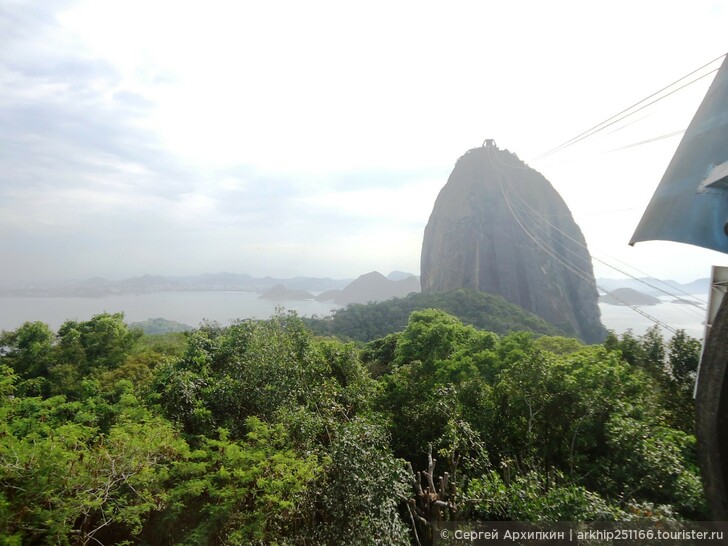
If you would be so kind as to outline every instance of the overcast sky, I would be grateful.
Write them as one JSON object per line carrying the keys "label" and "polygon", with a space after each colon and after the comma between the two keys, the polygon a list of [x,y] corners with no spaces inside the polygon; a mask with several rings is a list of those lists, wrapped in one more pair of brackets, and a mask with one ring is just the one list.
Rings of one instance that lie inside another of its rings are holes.
{"label": "overcast sky", "polygon": [[[423,232],[436,197],[459,156],[491,137],[545,175],[565,199],[596,257],[662,277],[688,281],[709,275],[711,264],[727,264],[726,256],[674,243],[641,243],[632,249],[626,244],[680,140],[679,135],[637,144],[685,129],[711,82],[711,76],[576,145],[543,159],[539,156],[728,51],[728,8],[724,1],[636,1],[364,2],[272,1],[268,2],[38,1],[3,0],[0,11],[0,282],[98,276],[117,278],[148,273],[177,275],[225,271],[257,275],[353,277],[372,270],[418,272]],[[622,276],[596,262],[596,275]]]}

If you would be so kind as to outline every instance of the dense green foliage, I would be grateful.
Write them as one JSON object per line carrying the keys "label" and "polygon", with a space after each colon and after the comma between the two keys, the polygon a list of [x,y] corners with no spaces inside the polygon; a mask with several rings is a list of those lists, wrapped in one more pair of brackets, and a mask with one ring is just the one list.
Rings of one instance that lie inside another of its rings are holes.
{"label": "dense green foliage", "polygon": [[586,346],[572,339],[519,332],[503,335],[475,328],[440,310],[428,309],[411,313],[404,328],[361,347],[332,338],[317,338],[296,315],[280,315],[265,321],[242,321],[227,327],[207,323],[192,333],[151,336],[127,328],[122,315],[103,314],[85,322],[67,322],[55,333],[42,323],[29,323],[0,335],[0,544],[395,544],[430,543],[432,520],[563,520],[706,519],[707,515],[697,470],[690,393],[700,344],[679,332],[667,345],[655,329],[640,337],[611,335],[603,345]]}
{"label": "dense green foliage", "polygon": [[347,340],[369,342],[403,330],[407,325],[410,314],[415,311],[432,308],[440,309],[456,317],[465,324],[473,325],[479,329],[501,334],[518,331],[527,331],[539,334],[552,335],[563,335],[564,333],[537,316],[509,302],[500,296],[472,290],[460,289],[448,293],[437,294],[413,293],[403,298],[394,298],[380,302],[364,304],[351,304],[334,312],[330,317],[320,318],[303,318],[306,325],[316,334],[334,336]]}
{"label": "dense green foliage", "polygon": [[153,335],[175,333],[191,331],[194,328],[182,323],[162,318],[155,318],[129,324],[129,328],[142,330],[145,334],[149,334]]}

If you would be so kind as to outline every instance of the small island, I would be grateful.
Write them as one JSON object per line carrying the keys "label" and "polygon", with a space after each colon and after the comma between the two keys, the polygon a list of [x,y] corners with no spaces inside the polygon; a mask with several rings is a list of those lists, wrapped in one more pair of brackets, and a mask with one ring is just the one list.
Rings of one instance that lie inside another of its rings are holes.
{"label": "small island", "polygon": [[611,291],[599,298],[600,303],[604,303],[610,305],[625,306],[629,305],[642,306],[650,306],[659,304],[662,301],[655,297],[630,288],[623,287]]}
{"label": "small island", "polygon": [[277,284],[259,296],[259,299],[263,299],[277,301],[293,301],[314,300],[316,297],[307,291],[298,289],[290,289],[282,284]]}

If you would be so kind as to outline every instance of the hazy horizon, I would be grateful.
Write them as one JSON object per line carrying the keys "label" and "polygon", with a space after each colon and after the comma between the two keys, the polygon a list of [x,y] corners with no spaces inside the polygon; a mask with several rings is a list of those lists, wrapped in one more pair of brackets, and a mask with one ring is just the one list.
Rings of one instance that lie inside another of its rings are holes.
{"label": "hazy horizon", "polygon": [[[48,285],[81,282],[89,281],[98,279],[110,282],[121,282],[127,280],[148,277],[160,277],[173,279],[223,275],[248,276],[257,279],[270,278],[280,280],[303,278],[318,279],[330,279],[336,281],[351,281],[367,273],[377,272],[386,277],[398,274],[405,274],[420,277],[419,272],[406,271],[399,269],[388,271],[375,270],[365,271],[351,276],[317,275],[300,275],[296,274],[283,276],[266,274],[254,275],[245,271],[204,271],[192,273],[165,273],[149,272],[136,275],[113,275],[109,276],[97,275],[85,275],[62,277],[52,277],[14,281],[10,280],[0,281],[0,288],[15,288],[34,284],[41,285]],[[674,282],[680,284],[688,284],[710,278],[710,273],[693,278],[684,279],[621,275],[617,274],[613,275],[599,275],[595,277],[598,284],[600,279],[614,281],[626,281],[650,278],[663,282]]]}

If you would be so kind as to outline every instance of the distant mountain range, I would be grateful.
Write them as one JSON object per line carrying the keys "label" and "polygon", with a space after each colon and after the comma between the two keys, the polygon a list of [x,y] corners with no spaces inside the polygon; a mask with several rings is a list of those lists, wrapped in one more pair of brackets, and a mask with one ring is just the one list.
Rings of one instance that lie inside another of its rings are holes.
{"label": "distant mountain range", "polygon": [[279,284],[262,294],[259,298],[277,301],[314,299],[318,301],[335,303],[341,305],[346,305],[352,303],[363,303],[384,301],[396,297],[404,297],[411,293],[420,293],[419,279],[414,275],[397,272],[392,273],[387,277],[375,271],[360,276],[341,289],[333,289],[325,291],[317,295],[301,290],[289,288],[283,284]]}
{"label": "distant mountain range", "polygon": [[246,274],[223,273],[187,276],[169,276],[147,275],[115,281],[97,277],[76,281],[40,283],[22,286],[0,288],[0,296],[83,296],[88,297],[114,295],[177,291],[232,291],[261,292],[269,289],[278,284],[284,284],[289,288],[316,292],[345,287],[352,279],[340,279],[305,277],[284,278],[264,277],[256,277]]}
{"label": "distant mountain range", "polygon": [[[291,278],[257,277],[246,274],[225,273],[205,274],[190,276],[172,276],[146,275],[117,281],[96,277],[75,281],[64,281],[28,284],[20,286],[0,287],[0,296],[66,297],[97,297],[113,295],[140,294],[159,292],[194,291],[236,291],[265,293],[276,287],[277,295],[268,299],[308,299],[307,294],[313,299],[323,292],[328,294],[323,301],[334,301],[338,303],[348,303],[352,301],[377,301],[419,290],[419,280],[414,275],[395,270],[386,277],[376,272],[378,287],[371,287],[370,291],[365,290],[355,296],[350,296],[359,284],[368,282],[352,283],[352,279],[337,279],[299,276]],[[371,281],[373,273],[360,276]],[[344,290],[351,284],[355,285],[348,290]],[[371,299],[360,300],[371,295]],[[391,292],[391,296],[381,297]]]}
{"label": "distant mountain range", "polygon": [[596,282],[601,292],[606,291],[611,292],[619,288],[629,288],[644,294],[656,297],[671,295],[678,297],[686,294],[702,294],[707,295],[710,290],[710,278],[704,278],[698,279],[689,283],[681,283],[671,280],[665,281],[648,277],[644,277],[639,279],[627,278],[616,279],[606,278],[597,278]]}
{"label": "distant mountain range", "polygon": [[[241,291],[265,294],[275,288],[274,292],[267,295],[267,299],[286,301],[306,299],[314,299],[345,305],[349,303],[366,303],[370,301],[381,301],[394,297],[403,297],[410,293],[420,291],[419,278],[413,274],[394,270],[387,277],[377,272],[366,273],[355,279],[340,279],[298,276],[290,278],[256,277],[247,274],[225,273],[205,274],[189,276],[171,276],[147,275],[115,281],[97,277],[74,281],[63,281],[31,284],[20,286],[0,287],[0,296],[66,297],[97,297],[115,295],[184,291]],[[600,278],[596,280],[601,292],[628,288],[649,296],[658,297],[667,295],[661,289],[677,297],[687,294],[708,294],[710,286],[710,278],[702,278],[685,284],[670,280],[666,281],[646,277],[641,279],[624,278],[620,279]]]}

